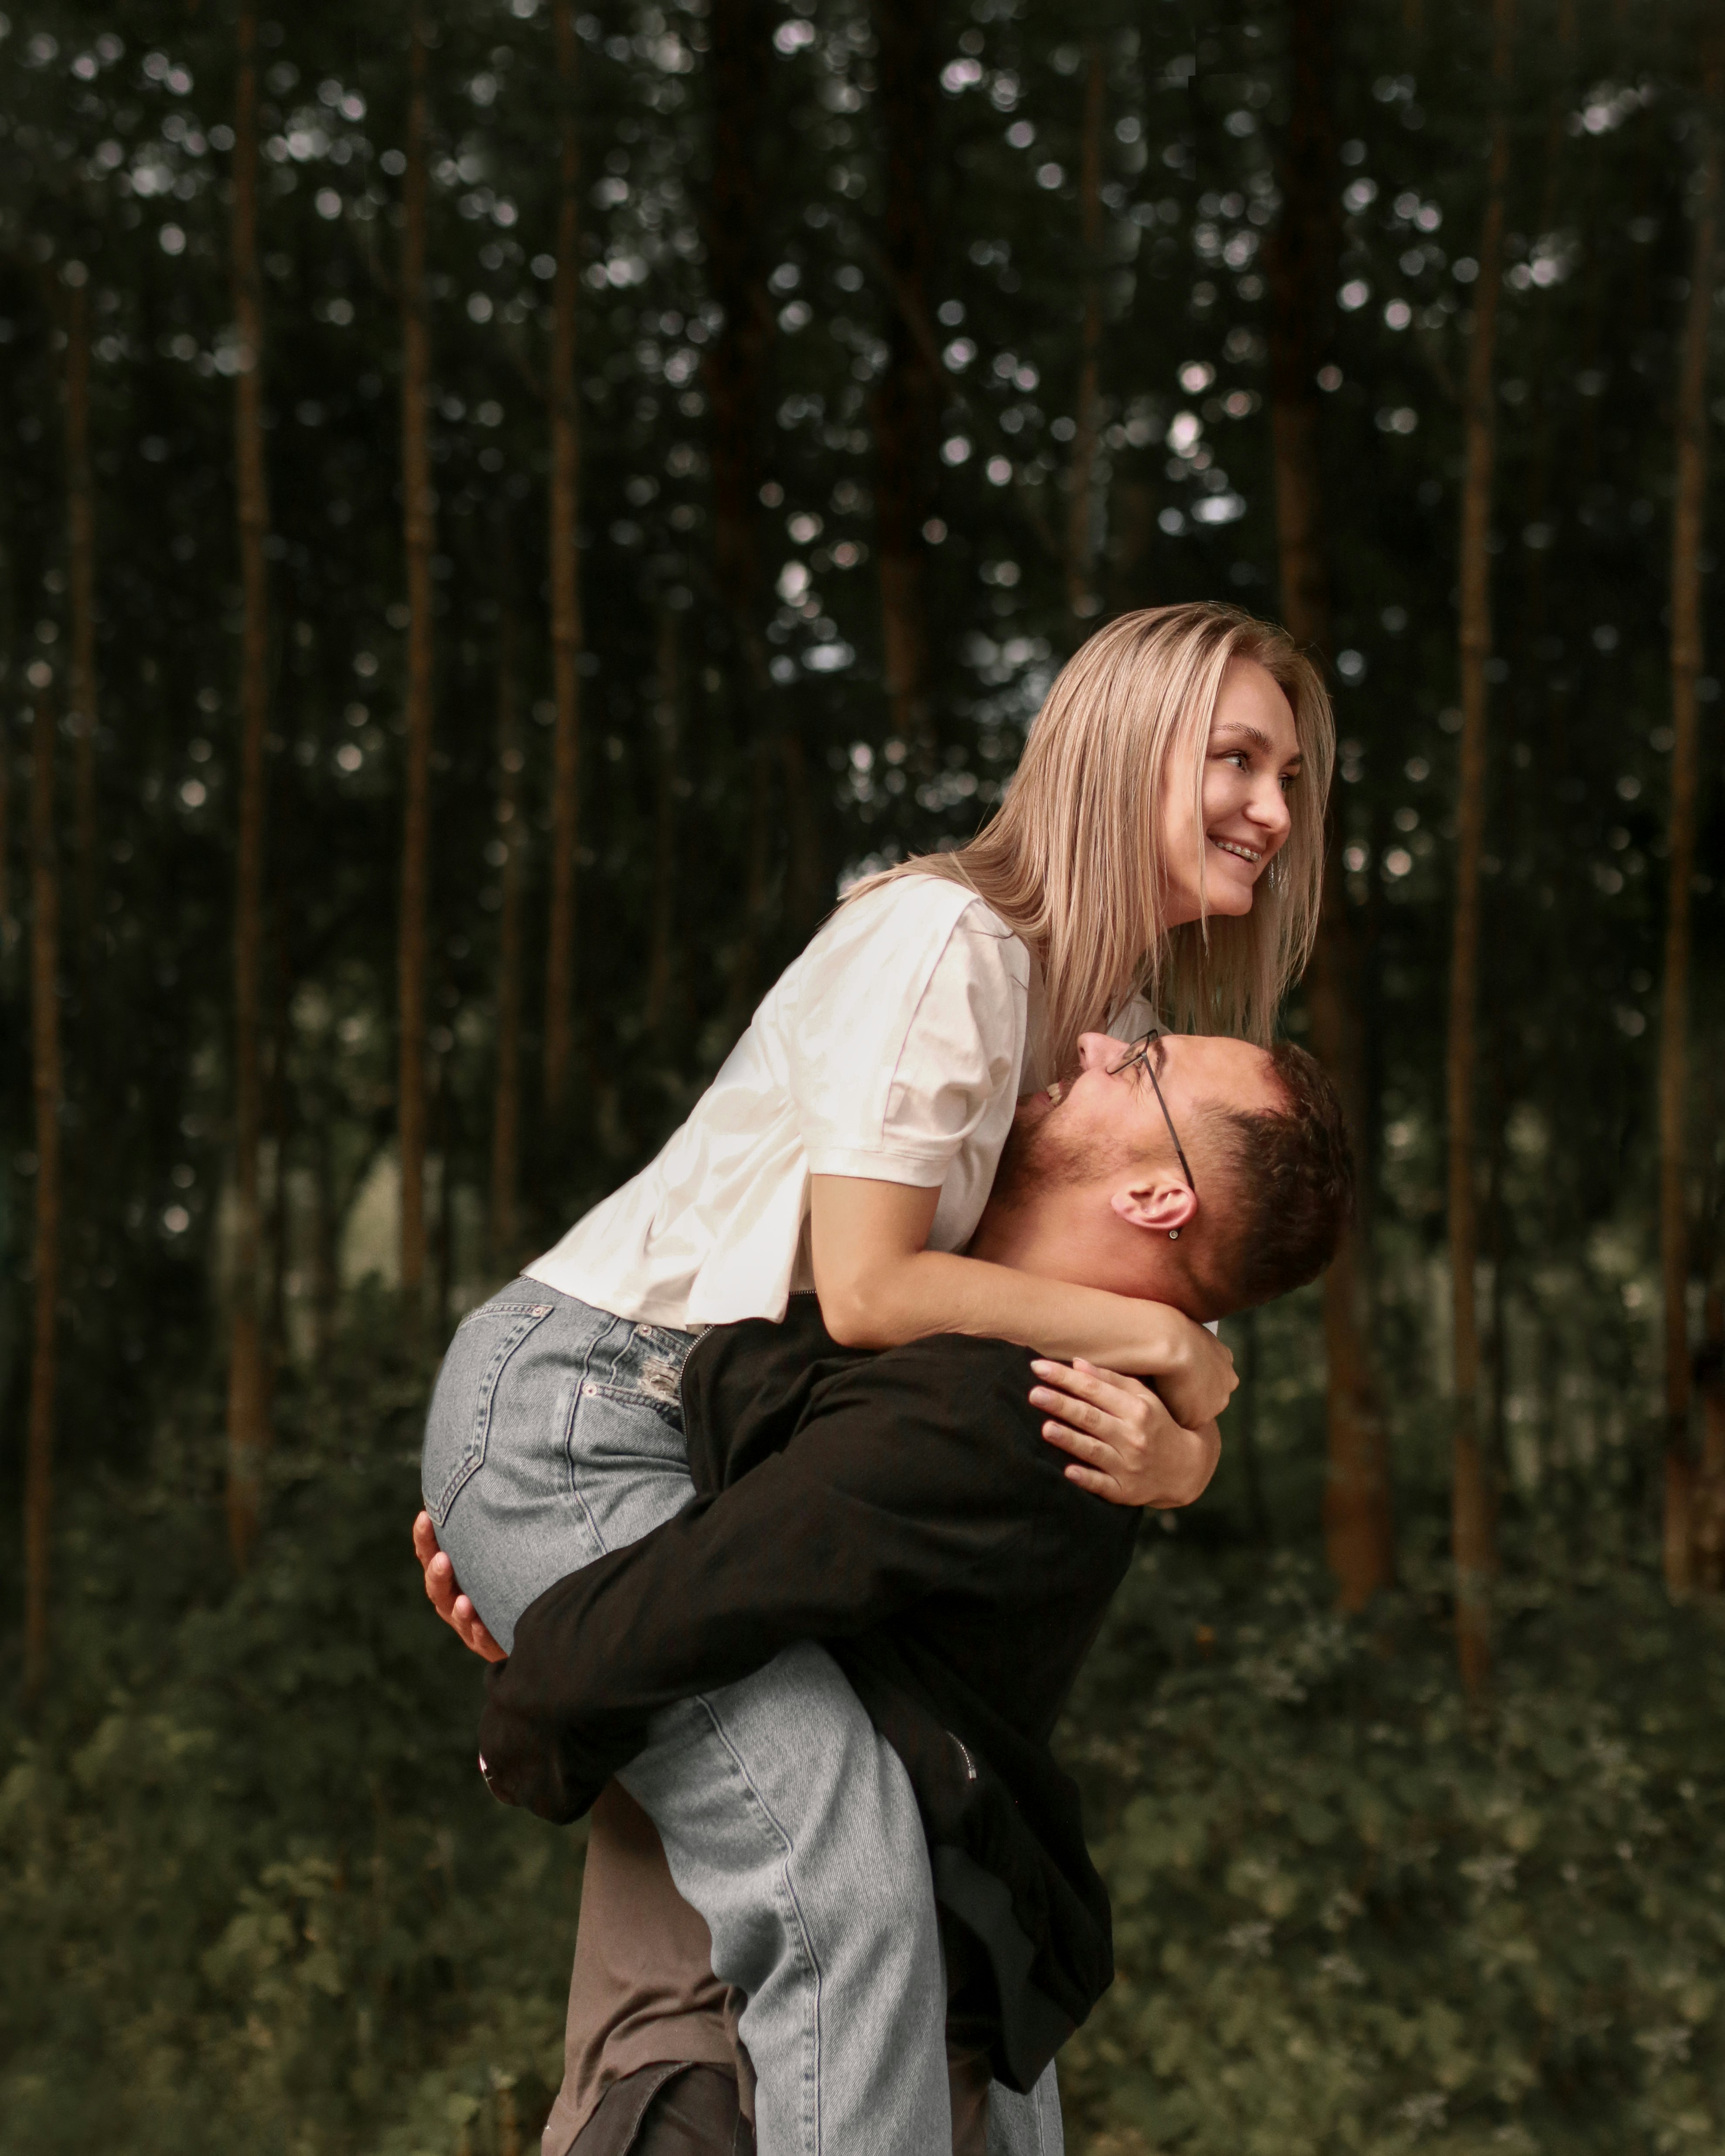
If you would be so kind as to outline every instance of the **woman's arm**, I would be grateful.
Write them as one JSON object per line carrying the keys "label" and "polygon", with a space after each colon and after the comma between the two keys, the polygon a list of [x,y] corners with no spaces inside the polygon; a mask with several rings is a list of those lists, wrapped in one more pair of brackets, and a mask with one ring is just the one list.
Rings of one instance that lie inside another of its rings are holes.
{"label": "woman's arm", "polygon": [[1237,1383],[1230,1352],[1203,1327],[1165,1306],[1069,1284],[925,1247],[940,1196],[937,1188],[818,1173],[811,1178],[811,1245],[816,1287],[827,1328],[842,1345],[880,1349],[942,1332],[1008,1339],[1063,1361],[1080,1358],[1106,1368],[1152,1380],[1177,1423],[1194,1431],[1223,1413]]}

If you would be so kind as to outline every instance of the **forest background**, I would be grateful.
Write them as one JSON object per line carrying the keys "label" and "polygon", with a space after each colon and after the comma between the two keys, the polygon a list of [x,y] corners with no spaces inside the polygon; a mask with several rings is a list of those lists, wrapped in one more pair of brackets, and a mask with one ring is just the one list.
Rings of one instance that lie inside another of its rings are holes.
{"label": "forest background", "polygon": [[471,1769],[478,1671],[425,1612],[407,1540],[429,1372],[454,1319],[653,1151],[845,881],[908,850],[960,841],[998,797],[1052,671],[1092,626],[1131,605],[1217,595],[1283,618],[1329,669],[1343,739],[1318,956],[1287,1017],[1347,1090],[1368,1191],[1360,1226],[1324,1285],[1231,1330],[1245,1378],[1217,1487],[1193,1513],[1154,1524],[1064,1733],[1116,1902],[1121,1979],[1065,2057],[1070,2132],[1095,2153],[1716,2150],[1725,2140],[1725,1756],[1722,820],[1708,436],[1717,424],[1720,64],[1712,10],[1665,0],[468,0],[444,6],[117,0],[0,17],[0,1471],[8,1679],[0,1691],[0,2148],[510,2153],[526,2145],[555,2087],[582,1840],[493,1807]]}

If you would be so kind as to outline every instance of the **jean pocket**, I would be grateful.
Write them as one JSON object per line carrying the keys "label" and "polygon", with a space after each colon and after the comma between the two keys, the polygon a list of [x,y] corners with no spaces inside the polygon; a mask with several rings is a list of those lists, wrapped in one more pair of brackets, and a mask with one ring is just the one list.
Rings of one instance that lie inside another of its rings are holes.
{"label": "jean pocket", "polygon": [[632,1407],[646,1407],[680,1435],[683,1429],[680,1388],[683,1364],[692,1345],[692,1335],[636,1322],[629,1327],[626,1338],[607,1357],[593,1356],[582,1390],[588,1398],[599,1397]]}
{"label": "jean pocket", "polygon": [[422,1453],[422,1490],[428,1511],[440,1530],[463,1487],[485,1461],[497,1389],[514,1354],[557,1306],[550,1302],[493,1301],[464,1320],[452,1341],[439,1376],[429,1414]]}

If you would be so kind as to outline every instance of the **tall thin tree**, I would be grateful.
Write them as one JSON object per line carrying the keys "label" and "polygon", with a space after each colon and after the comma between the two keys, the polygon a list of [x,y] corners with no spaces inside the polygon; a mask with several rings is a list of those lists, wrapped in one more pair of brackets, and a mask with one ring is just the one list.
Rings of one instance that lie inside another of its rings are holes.
{"label": "tall thin tree", "polygon": [[896,737],[920,742],[928,721],[927,550],[922,531],[932,506],[936,448],[942,391],[939,371],[916,327],[928,314],[934,256],[933,218],[929,194],[932,149],[937,122],[937,17],[922,0],[873,0],[872,18],[880,54],[877,99],[884,169],[881,254],[894,290],[886,311],[886,362],[874,398],[875,539],[889,725]]}
{"label": "tall thin tree", "polygon": [[1487,668],[1492,648],[1489,542],[1495,473],[1494,370],[1503,264],[1516,0],[1492,0],[1490,138],[1474,313],[1464,398],[1464,477],[1461,532],[1459,657],[1462,708],[1446,1068],[1448,1227],[1452,1278],[1455,1402],[1452,1522],[1458,1656],[1464,1684],[1475,1692],[1485,1683],[1491,1668],[1491,1581],[1496,1567],[1494,1508],[1478,1430],[1479,1345],[1476,1279],[1478,1243],[1475,1143],[1481,861],[1486,810]]}
{"label": "tall thin tree", "polygon": [[74,743],[74,829],[80,935],[87,956],[95,921],[97,898],[96,731],[98,721],[95,658],[95,490],[90,442],[90,332],[87,268],[75,260],[64,266],[66,357],[66,478],[68,524],[69,721]]}
{"label": "tall thin tree", "polygon": [[648,1035],[662,1045],[666,1035],[671,1001],[676,905],[677,815],[676,788],[681,731],[681,658],[679,613],[661,603],[658,627],[655,694],[652,724],[655,784],[653,897],[644,1022]]}
{"label": "tall thin tree", "polygon": [[1660,1200],[1665,1373],[1664,1574],[1672,1596],[1686,1594],[1692,1583],[1694,1467],[1689,1432],[1692,1378],[1688,1321],[1687,1045],[1692,901],[1700,756],[1697,685],[1703,659],[1702,562],[1707,458],[1707,394],[1710,327],[1717,270],[1721,159],[1718,109],[1725,44],[1714,32],[1704,66],[1702,146],[1692,245],[1692,263],[1676,403],[1670,644],[1673,740],[1668,834],[1669,863],[1659,1067]]}
{"label": "tall thin tree", "polygon": [[263,1106],[260,1043],[264,887],[264,756],[268,701],[267,491],[263,417],[264,324],[257,226],[259,145],[256,3],[243,0],[239,13],[233,178],[232,282],[237,338],[234,413],[237,534],[242,593],[239,681],[239,787],[234,906],[234,1233],[227,1409],[227,1515],[230,1550],[236,1568],[244,1568],[258,1528],[263,1462],[269,1445],[269,1385],[259,1312],[261,1219],[259,1163]]}
{"label": "tall thin tree", "polygon": [[13,761],[9,730],[0,723],[0,983],[3,983],[18,927],[12,908],[11,831]]}
{"label": "tall thin tree", "polygon": [[572,1058],[577,971],[581,754],[580,658],[583,629],[578,543],[580,465],[580,425],[578,325],[580,261],[579,45],[574,0],[554,0],[553,29],[558,96],[557,212],[549,397],[552,458],[549,539],[551,627],[555,716],[552,749],[550,898],[543,1034],[543,1086],[546,1107],[556,1116],[566,1111]]}
{"label": "tall thin tree", "polygon": [[33,1348],[25,1470],[24,1514],[25,1621],[23,1683],[27,1701],[39,1698],[48,1673],[49,1647],[49,1577],[53,1464],[56,1426],[61,1204],[60,1113],[63,1085],[59,1007],[59,876],[55,826],[56,726],[51,685],[45,681],[38,692],[33,721],[33,777],[30,823],[31,891],[32,1071],[36,1163]]}
{"label": "tall thin tree", "polygon": [[762,158],[772,68],[774,13],[766,0],[715,0],[709,18],[712,122],[705,223],[708,284],[721,317],[701,371],[710,408],[714,582],[730,634],[735,734],[750,766],[742,916],[732,964],[730,1018],[740,1026],[757,992],[765,919],[772,811],[766,708],[772,693],[761,618],[762,587],[759,501],[773,323],[763,249],[768,208]]}
{"label": "tall thin tree", "polygon": [[[1332,585],[1326,545],[1318,373],[1328,354],[1341,239],[1339,131],[1335,106],[1336,0],[1296,0],[1288,19],[1291,73],[1290,115],[1277,164],[1282,213],[1268,252],[1271,438],[1283,621],[1295,637],[1322,660],[1332,648]],[[1350,1224],[1323,1283],[1327,1376],[1327,1471],[1323,1510],[1326,1553],[1343,1608],[1358,1611],[1394,1578],[1394,1548],[1386,1429],[1370,1353],[1363,1221]],[[1339,1086],[1358,1156],[1367,1155],[1368,1091],[1360,1007],[1360,954],[1342,870],[1337,802],[1332,797],[1319,935],[1306,987],[1314,1050]]]}
{"label": "tall thin tree", "polygon": [[497,839],[504,852],[501,865],[495,1081],[489,1228],[490,1250],[494,1268],[512,1267],[518,1256],[517,1214],[520,1169],[526,839],[522,808],[522,776],[525,761],[521,739],[517,671],[517,620],[512,588],[512,558],[506,538],[501,552],[503,589],[499,608],[497,661]]}
{"label": "tall thin tree", "polygon": [[402,450],[404,553],[408,613],[405,697],[405,788],[398,958],[398,1125],[400,1183],[400,1278],[404,1322],[411,1337],[421,1327],[426,1255],[425,1171],[428,1132],[426,1070],[431,745],[434,683],[433,560],[435,508],[429,441],[430,367],[427,249],[429,167],[429,44],[423,0],[416,0],[410,18],[408,105],[404,153],[400,302],[403,344]]}
{"label": "tall thin tree", "polygon": [[1102,230],[1101,164],[1106,110],[1106,64],[1101,38],[1093,32],[1086,41],[1086,90],[1081,134],[1080,188],[1083,274],[1079,376],[1072,451],[1068,475],[1070,491],[1065,565],[1067,604],[1076,623],[1082,624],[1100,611],[1101,601],[1096,591],[1096,475],[1101,435],[1100,362],[1102,341],[1101,254]]}

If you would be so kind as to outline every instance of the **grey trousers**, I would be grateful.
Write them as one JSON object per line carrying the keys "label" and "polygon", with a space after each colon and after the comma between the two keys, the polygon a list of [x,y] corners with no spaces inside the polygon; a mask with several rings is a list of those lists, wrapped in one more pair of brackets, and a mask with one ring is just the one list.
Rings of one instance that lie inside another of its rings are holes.
{"label": "grey trousers", "polygon": [[[739,1683],[681,1703],[655,1717],[649,1744],[620,1779],[659,1830],[676,1887],[709,1925],[715,1974],[748,1997],[740,2030],[757,2071],[757,2133],[761,2156],[944,2156],[951,2145],[942,1971],[930,1871],[916,1804],[904,1769],[824,1650],[804,1643]],[[422,1461],[424,1497],[463,1589],[506,1648],[521,1611],[557,1579],[651,1531],[691,1498],[676,1387],[692,1336],[621,1319],[522,1279],[465,1319],[446,1354],[429,1416]],[[998,2090],[1004,2151],[1046,2156],[1061,2147],[1051,2071],[1030,2099]]]}

